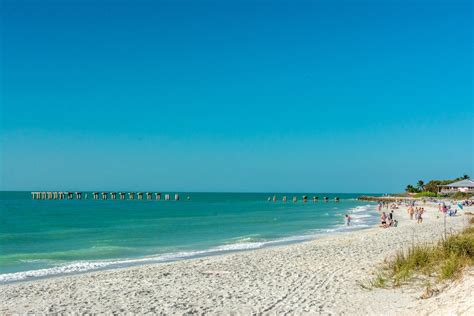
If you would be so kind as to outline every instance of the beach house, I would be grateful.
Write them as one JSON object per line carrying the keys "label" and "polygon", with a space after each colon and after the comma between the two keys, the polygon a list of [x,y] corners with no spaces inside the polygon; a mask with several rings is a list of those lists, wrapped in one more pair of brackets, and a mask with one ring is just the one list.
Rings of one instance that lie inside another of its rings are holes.
{"label": "beach house", "polygon": [[459,192],[472,193],[474,193],[474,181],[470,179],[465,179],[445,185],[438,185],[438,192],[442,194],[447,194]]}

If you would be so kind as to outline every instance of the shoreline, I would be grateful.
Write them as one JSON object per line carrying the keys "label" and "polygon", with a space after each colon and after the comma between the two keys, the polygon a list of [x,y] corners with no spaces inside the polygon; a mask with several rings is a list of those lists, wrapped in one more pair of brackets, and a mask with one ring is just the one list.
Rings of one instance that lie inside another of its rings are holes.
{"label": "shoreline", "polygon": [[[342,224],[315,232],[305,232],[298,235],[293,235],[276,239],[239,243],[222,244],[209,248],[166,253],[151,256],[124,258],[117,258],[108,260],[82,261],[72,262],[63,266],[59,266],[58,269],[62,269],[65,267],[75,267],[79,265],[91,265],[83,270],[71,271],[67,269],[65,272],[61,272],[50,274],[49,270],[54,270],[57,268],[48,268],[0,274],[0,286],[4,285],[69,276],[81,275],[89,273],[123,269],[134,267],[138,267],[146,265],[163,264],[217,256],[253,251],[270,248],[281,247],[308,242],[342,234],[350,233],[354,231],[365,230],[377,227],[378,224],[368,222],[349,226]],[[352,211],[356,210],[360,207],[367,207],[366,211],[372,215],[377,214],[376,204],[372,203],[362,206],[358,206],[349,210]],[[352,214],[357,215],[358,211]]]}
{"label": "shoreline", "polygon": [[[418,314],[419,309],[429,303],[435,302],[435,298],[422,301],[418,299],[421,290],[415,286],[387,289],[364,290],[360,284],[371,279],[385,259],[399,249],[404,249],[412,244],[413,240],[418,243],[437,241],[443,231],[442,218],[436,218],[435,206],[428,205],[425,223],[418,225],[409,220],[404,206],[395,211],[395,217],[399,222],[399,227],[384,229],[376,227],[324,237],[291,245],[263,248],[247,251],[166,263],[141,265],[134,267],[101,271],[0,285],[0,298],[3,303],[0,313],[51,312],[128,312],[143,313],[147,312],[180,313],[228,313],[232,312],[253,313],[291,312],[296,313],[316,313],[386,314],[388,310],[394,314]],[[462,229],[469,217],[463,215],[447,219],[448,227],[455,231]],[[440,311],[445,304],[453,303],[441,301]],[[360,301],[368,303],[360,307]],[[473,211],[467,207],[464,211]]]}

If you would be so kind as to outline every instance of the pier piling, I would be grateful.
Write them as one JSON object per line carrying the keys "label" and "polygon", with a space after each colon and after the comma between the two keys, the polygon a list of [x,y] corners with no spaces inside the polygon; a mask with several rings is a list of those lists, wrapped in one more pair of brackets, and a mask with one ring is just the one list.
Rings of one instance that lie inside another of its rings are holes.
{"label": "pier piling", "polygon": [[[159,192],[92,192],[92,196],[93,200],[107,200],[110,193],[110,200],[117,200],[117,194],[120,200],[126,200],[127,193],[130,200],[134,200],[136,194],[138,200],[143,200],[145,199],[150,201],[154,200],[160,201],[163,195]],[[61,200],[65,199],[72,200],[76,199],[77,200],[87,199],[88,195],[87,193],[79,192],[48,191],[47,191],[34,191],[30,192],[32,200]],[[180,198],[180,193],[174,193],[174,200],[179,202]],[[164,194],[164,200],[169,201],[171,200],[171,194]],[[277,202],[277,196],[275,194],[272,201]],[[286,202],[286,196],[284,196],[282,201]],[[190,200],[190,196],[186,196],[186,200]],[[294,202],[296,202],[296,197],[294,197]]]}

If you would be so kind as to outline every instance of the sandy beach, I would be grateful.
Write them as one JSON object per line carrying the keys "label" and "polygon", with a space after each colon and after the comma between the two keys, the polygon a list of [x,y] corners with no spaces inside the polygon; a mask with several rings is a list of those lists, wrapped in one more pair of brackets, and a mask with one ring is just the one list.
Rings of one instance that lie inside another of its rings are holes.
{"label": "sandy beach", "polygon": [[[360,284],[367,284],[382,266],[384,260],[394,254],[396,250],[408,247],[414,243],[434,242],[440,239],[444,229],[442,217],[437,218],[438,212],[435,204],[426,205],[424,224],[417,224],[409,220],[405,207],[395,210],[395,219],[399,220],[399,227],[384,229],[378,227],[330,236],[303,243],[169,263],[149,265],[9,284],[0,286],[1,313],[101,313],[105,312],[122,313],[203,314],[249,314],[253,313],[274,314],[288,313],[292,314],[399,315],[432,315],[474,314],[474,271],[467,271],[462,279],[446,285],[439,295],[426,299],[419,299],[424,289],[421,285],[405,285],[398,288],[378,289],[366,289]],[[448,232],[457,231],[468,225],[468,215],[447,218]],[[464,210],[474,212],[474,206]]]}

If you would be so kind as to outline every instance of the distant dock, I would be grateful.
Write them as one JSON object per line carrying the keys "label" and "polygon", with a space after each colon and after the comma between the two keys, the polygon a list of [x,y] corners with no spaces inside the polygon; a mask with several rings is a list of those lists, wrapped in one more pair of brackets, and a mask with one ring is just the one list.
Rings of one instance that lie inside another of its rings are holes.
{"label": "distant dock", "polygon": [[[275,195],[271,196],[270,195],[267,199],[269,202],[274,201],[272,202],[276,202],[280,199]],[[306,195],[301,196],[303,203],[307,203],[309,201],[309,197]],[[312,199],[313,203],[315,203],[319,201],[319,197],[317,196],[313,196]],[[285,203],[289,200],[285,194],[281,199],[282,202]],[[298,201],[298,196],[293,196],[291,200],[292,200],[293,203],[297,203]],[[338,197],[334,197],[332,200],[336,202],[340,202],[340,198]],[[323,197],[324,202],[329,202],[331,198],[327,197]]]}
{"label": "distant dock", "polygon": [[[91,196],[92,200],[139,200],[158,201],[162,200],[162,194],[159,192],[91,192]],[[77,200],[88,199],[89,196],[88,193],[80,192],[44,191],[38,191],[34,192],[31,192],[32,200]],[[174,201],[180,201],[180,195],[176,192],[174,195]],[[165,194],[164,200],[168,201],[171,200],[171,194]],[[185,199],[190,200],[189,196]]]}

